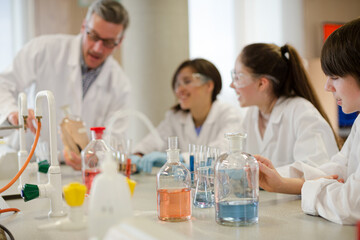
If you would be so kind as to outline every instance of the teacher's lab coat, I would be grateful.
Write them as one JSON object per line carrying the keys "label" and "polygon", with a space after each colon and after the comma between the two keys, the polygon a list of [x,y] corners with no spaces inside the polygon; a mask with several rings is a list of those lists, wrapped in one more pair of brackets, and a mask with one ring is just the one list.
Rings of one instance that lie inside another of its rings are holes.
{"label": "teacher's lab coat", "polygon": [[[106,60],[97,78],[90,87],[84,99],[82,95],[82,83],[80,59],[81,49],[81,36],[61,35],[49,35],[36,38],[29,42],[24,47],[15,57],[12,65],[0,74],[0,123],[4,122],[9,114],[14,111],[18,111],[17,104],[17,97],[20,92],[25,91],[28,95],[28,102],[29,108],[34,108],[34,103],[36,92],[43,90],[49,90],[53,92],[56,104],[56,123],[58,127],[64,115],[61,111],[61,106],[69,105],[71,110],[72,114],[79,116],[85,122],[88,133],[90,127],[99,126],[106,126],[112,113],[120,109],[126,108],[128,104],[130,85],[128,79],[119,65],[110,55]],[[126,126],[126,121],[122,120],[117,122],[112,130],[112,134],[121,136]],[[42,120],[44,128],[40,137],[44,139],[48,138],[48,134],[46,130],[48,124],[46,118]],[[43,105],[43,113],[47,116],[47,105],[45,101]],[[62,144],[59,136],[58,141],[58,146]],[[18,147],[14,142],[14,147]]]}
{"label": "teacher's lab coat", "polygon": [[[296,162],[290,166],[290,177],[302,177],[306,179],[301,191],[302,199],[302,208],[305,213],[313,215],[319,215],[329,220],[339,224],[356,224],[360,219],[360,143],[360,117],[358,116],[346,141],[340,152],[332,157],[330,162],[324,164],[317,168],[308,165],[302,162]],[[341,178],[345,179],[345,183],[340,183],[336,180],[322,178],[320,177],[336,174]],[[318,179],[316,180],[308,180],[310,179]]]}
{"label": "teacher's lab coat", "polygon": [[238,132],[241,128],[241,114],[238,107],[216,100],[212,105],[209,113],[203,125],[199,136],[197,136],[194,123],[190,112],[184,112],[180,110],[176,112],[169,110],[166,114],[165,119],[158,125],[157,130],[163,140],[161,144],[157,144],[152,134],[149,134],[135,147],[134,152],[140,152],[146,154],[155,151],[164,151],[168,148],[167,143],[167,138],[171,136],[178,136],[178,140],[179,148],[183,154],[189,152],[189,144],[204,145],[220,148],[220,152],[228,151],[228,143],[224,136],[225,133],[232,132]]}
{"label": "teacher's lab coat", "polygon": [[244,119],[243,126],[244,130],[247,134],[246,152],[263,156],[271,160],[275,167],[286,166],[279,169],[280,174],[284,176],[288,176],[288,165],[299,160],[313,166],[319,166],[324,163],[329,161],[330,157],[337,153],[338,149],[335,138],[330,126],[311,103],[303,98],[297,97],[293,98],[279,98],[276,103],[271,113],[263,138],[261,138],[258,125],[259,111],[258,107],[250,107]]}

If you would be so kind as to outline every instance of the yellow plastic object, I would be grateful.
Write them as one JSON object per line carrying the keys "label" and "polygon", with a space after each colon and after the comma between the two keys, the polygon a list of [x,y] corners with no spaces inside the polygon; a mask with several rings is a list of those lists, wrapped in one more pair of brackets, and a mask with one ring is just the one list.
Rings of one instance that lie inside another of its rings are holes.
{"label": "yellow plastic object", "polygon": [[80,206],[83,204],[85,198],[85,194],[87,190],[86,186],[82,184],[75,182],[73,183],[71,183],[63,187],[64,196],[65,200],[69,206],[73,207]]}
{"label": "yellow plastic object", "polygon": [[136,184],[136,182],[128,178],[125,179],[127,179],[127,183],[128,183],[131,194],[131,197],[133,195]]}

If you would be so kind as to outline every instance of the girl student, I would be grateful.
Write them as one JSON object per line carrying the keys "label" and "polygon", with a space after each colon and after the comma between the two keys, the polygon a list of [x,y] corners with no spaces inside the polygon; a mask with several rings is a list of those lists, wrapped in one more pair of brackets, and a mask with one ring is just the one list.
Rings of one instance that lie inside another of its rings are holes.
{"label": "girl student", "polygon": [[[259,156],[255,156],[259,162],[260,176],[260,186],[267,191],[294,194],[301,194],[302,208],[305,213],[313,215],[319,215],[324,218],[339,224],[354,224],[360,220],[360,124],[359,115],[353,125],[350,134],[340,152],[332,157],[330,161],[318,167],[314,167],[302,162],[296,162],[291,167],[291,178],[284,178],[278,173],[269,159]],[[345,113],[360,112],[360,17],[346,24],[332,33],[325,42],[321,54],[321,65],[323,70],[327,77],[327,81],[325,85],[325,89],[332,93],[338,105],[340,105]]]}

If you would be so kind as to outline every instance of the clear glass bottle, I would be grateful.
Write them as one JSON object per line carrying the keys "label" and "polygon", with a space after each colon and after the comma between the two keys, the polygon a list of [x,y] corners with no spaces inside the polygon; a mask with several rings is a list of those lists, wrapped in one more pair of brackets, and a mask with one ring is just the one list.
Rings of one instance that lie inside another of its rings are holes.
{"label": "clear glass bottle", "polygon": [[222,225],[237,226],[254,224],[258,222],[259,183],[259,167],[256,159],[251,155],[242,151],[246,139],[246,135],[239,133],[229,133],[224,135],[229,141],[229,151],[218,158],[215,165],[215,198],[216,222]]}
{"label": "clear glass bottle", "polygon": [[89,138],[85,127],[85,123],[81,120],[79,116],[76,116],[71,113],[69,104],[61,107],[64,113],[64,117],[60,124],[60,130],[62,142],[64,146],[64,150],[66,151],[68,156],[71,156],[70,152],[73,152],[79,156],[80,156],[81,152],[89,143]]}
{"label": "clear glass bottle", "polygon": [[83,182],[87,188],[87,194],[89,194],[91,190],[92,183],[95,176],[100,173],[100,167],[101,163],[105,157],[105,152],[112,152],[111,149],[105,142],[102,138],[105,127],[93,127],[89,129],[91,130],[92,139],[86,147],[81,151],[82,163],[82,170]]}
{"label": "clear glass bottle", "polygon": [[157,174],[157,205],[158,217],[160,220],[173,222],[186,221],[191,218],[191,179],[189,170],[180,162],[177,137],[169,137],[168,140],[167,161]]}

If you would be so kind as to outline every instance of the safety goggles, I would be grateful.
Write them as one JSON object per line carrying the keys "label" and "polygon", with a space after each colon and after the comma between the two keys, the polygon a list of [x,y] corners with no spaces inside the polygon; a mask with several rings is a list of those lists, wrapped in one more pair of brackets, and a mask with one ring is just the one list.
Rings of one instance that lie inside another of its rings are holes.
{"label": "safety goggles", "polygon": [[192,77],[185,77],[185,78],[181,80],[177,80],[175,83],[175,92],[179,87],[190,88],[197,87],[202,85],[207,82],[210,78],[202,74],[198,73],[194,73],[190,76]]}
{"label": "safety goggles", "polygon": [[243,73],[236,73],[235,69],[234,71],[233,69],[231,72],[232,81],[233,85],[237,88],[243,88],[249,85],[254,82],[253,80],[254,76],[255,78],[259,76],[255,74],[248,75]]}
{"label": "safety goggles", "polygon": [[121,35],[118,40],[112,39],[108,39],[102,38],[92,29],[90,29],[87,25],[86,27],[86,33],[89,39],[95,42],[100,41],[101,39],[103,46],[104,46],[110,49],[114,48],[115,47],[119,44],[121,40]]}
{"label": "safety goggles", "polygon": [[249,75],[242,73],[236,73],[235,70],[232,70],[231,72],[232,82],[236,88],[243,88],[253,83],[255,81],[252,79],[257,79],[261,77],[264,77],[268,79],[274,83],[274,84],[278,84],[281,82],[277,79],[269,75],[259,74],[249,74]]}

